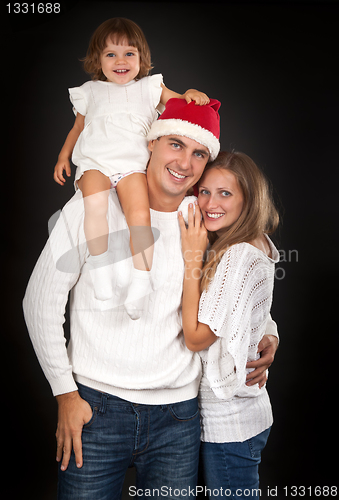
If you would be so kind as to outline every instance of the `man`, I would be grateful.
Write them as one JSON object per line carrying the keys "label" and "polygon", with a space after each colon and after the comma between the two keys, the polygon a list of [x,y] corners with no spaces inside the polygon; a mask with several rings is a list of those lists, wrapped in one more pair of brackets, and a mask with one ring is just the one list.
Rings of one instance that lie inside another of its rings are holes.
{"label": "man", "polygon": [[[181,330],[180,310],[184,267],[181,251],[180,232],[177,217],[178,206],[182,211],[185,192],[198,181],[208,160],[215,157],[219,149],[219,102],[212,99],[207,106],[197,106],[180,99],[171,99],[158,121],[153,124],[149,136],[150,159],[147,172],[152,223],[155,243],[152,277],[154,291],[147,297],[144,315],[137,322],[130,319],[123,306],[132,269],[127,225],[120,208],[116,193],[112,190],[109,200],[110,251],[112,255],[112,266],[107,266],[116,296],[106,304],[96,300],[86,260],[88,256],[83,229],[83,199],[78,191],[66,205],[32,274],[24,300],[24,309],[27,326],[40,363],[58,401],[57,459],[60,463],[58,493],[60,500],[120,498],[125,474],[128,467],[137,467],[137,497],[166,495],[170,498],[185,498],[196,487],[200,429],[197,397],[201,373],[199,356],[186,348]],[[265,380],[265,371],[273,359],[277,344],[275,323],[269,324],[269,336],[262,342],[267,354],[251,366],[256,368],[251,384]],[[70,289],[71,339],[66,351],[62,323]]]}

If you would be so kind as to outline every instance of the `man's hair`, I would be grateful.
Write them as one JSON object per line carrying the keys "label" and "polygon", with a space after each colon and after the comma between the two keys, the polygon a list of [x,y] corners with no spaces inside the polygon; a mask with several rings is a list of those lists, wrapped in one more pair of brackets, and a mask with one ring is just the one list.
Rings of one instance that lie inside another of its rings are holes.
{"label": "man's hair", "polygon": [[95,31],[91,38],[86,57],[83,59],[85,71],[90,74],[93,80],[98,80],[105,81],[106,78],[101,69],[100,58],[102,53],[106,46],[107,40],[111,40],[114,44],[118,45],[125,40],[128,45],[134,47],[138,50],[140,58],[140,70],[135,79],[138,80],[148,75],[150,70],[152,69],[150,49],[141,28],[131,20],[123,18],[112,18],[101,24]]}

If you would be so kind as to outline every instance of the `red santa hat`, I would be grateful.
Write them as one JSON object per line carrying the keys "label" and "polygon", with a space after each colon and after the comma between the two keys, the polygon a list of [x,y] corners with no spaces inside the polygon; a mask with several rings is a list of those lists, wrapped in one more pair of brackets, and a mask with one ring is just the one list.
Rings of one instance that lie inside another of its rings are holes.
{"label": "red santa hat", "polygon": [[221,102],[211,98],[209,103],[202,106],[196,105],[194,101],[187,103],[184,99],[176,98],[168,99],[165,110],[157,120],[152,125],[148,135],[148,140],[153,140],[163,136],[172,135],[184,136],[194,140],[208,148],[210,155],[210,160],[214,160],[218,154],[220,149],[219,136],[220,138],[220,117],[218,112]]}

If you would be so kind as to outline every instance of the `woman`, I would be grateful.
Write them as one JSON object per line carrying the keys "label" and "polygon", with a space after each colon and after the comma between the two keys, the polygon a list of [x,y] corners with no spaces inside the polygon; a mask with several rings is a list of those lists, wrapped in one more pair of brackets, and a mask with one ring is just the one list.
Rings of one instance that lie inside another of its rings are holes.
{"label": "woman", "polygon": [[[268,236],[277,228],[279,217],[270,196],[268,185],[263,174],[246,154],[222,152],[213,163],[209,164],[200,180],[198,202],[194,216],[192,204],[189,209],[188,229],[180,213],[179,218],[185,267],[185,275],[182,310],[183,316],[183,329],[187,347],[191,350],[200,352],[203,368],[200,395],[202,434],[201,458],[204,477],[210,495],[221,488],[224,494],[238,498],[254,498],[258,495],[259,481],[258,466],[273,420],[270,400],[265,387],[246,385],[247,362],[256,360],[258,343],[264,335],[272,300],[275,263],[279,260],[278,252]],[[209,240],[211,246],[204,265],[202,259]]]}

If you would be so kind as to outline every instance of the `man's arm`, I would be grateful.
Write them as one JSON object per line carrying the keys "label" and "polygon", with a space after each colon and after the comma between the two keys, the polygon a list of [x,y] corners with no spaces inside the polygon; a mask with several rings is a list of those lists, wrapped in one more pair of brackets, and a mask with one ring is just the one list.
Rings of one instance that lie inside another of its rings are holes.
{"label": "man's arm", "polygon": [[[72,444],[76,452],[76,463],[82,466],[81,439],[82,425],[90,420],[92,412],[88,403],[80,398],[72,373],[72,369],[67,354],[63,327],[65,310],[69,292],[78,279],[81,268],[85,260],[85,245],[80,245],[79,238],[79,229],[83,223],[83,204],[81,194],[76,194],[64,208],[40,256],[29,281],[23,303],[24,315],[31,340],[42,369],[51,386],[53,393],[57,397],[59,409],[57,437],[58,443],[57,460],[61,459],[62,452],[64,452],[62,468],[67,469]],[[65,256],[69,256],[66,262],[70,265],[65,265]]]}
{"label": "man's arm", "polygon": [[[23,303],[23,309],[26,323],[33,346],[44,373],[51,386],[53,394],[56,395],[77,390],[73,376],[66,349],[63,325],[65,318],[65,311],[69,292],[79,278],[80,269],[85,257],[81,256],[77,233],[81,218],[78,211],[82,207],[79,203],[79,196],[75,195],[69,203],[64,207],[36,264],[28,283]],[[73,260],[66,273],[65,266],[60,265],[62,257],[69,255],[71,260]]]}
{"label": "man's arm", "polygon": [[250,386],[258,384],[260,388],[267,382],[267,370],[273,362],[279,343],[279,337],[276,323],[272,319],[270,314],[269,317],[266,328],[266,333],[258,345],[258,353],[260,353],[260,358],[256,361],[247,363],[246,368],[255,368],[252,372],[247,375],[246,380],[247,380],[246,385]]}

